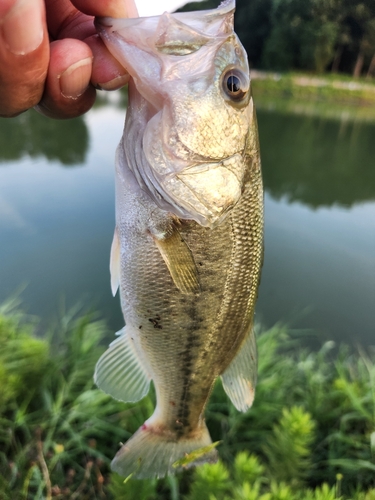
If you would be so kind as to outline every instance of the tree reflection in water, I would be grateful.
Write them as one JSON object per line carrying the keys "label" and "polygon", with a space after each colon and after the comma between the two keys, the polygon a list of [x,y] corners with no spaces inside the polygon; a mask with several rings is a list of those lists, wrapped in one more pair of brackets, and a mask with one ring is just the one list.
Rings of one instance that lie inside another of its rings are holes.
{"label": "tree reflection in water", "polygon": [[262,111],[258,111],[264,183],[265,188],[272,197],[278,199],[285,196],[288,201],[299,201],[312,208],[327,207],[336,204],[345,207],[349,207],[356,203],[375,200],[375,170],[374,166],[375,150],[375,124],[371,123],[338,120]]}
{"label": "tree reflection in water", "polygon": [[[257,319],[270,326],[277,321],[287,321],[297,328],[310,328],[324,333],[324,338],[349,341],[360,341],[365,345],[373,343],[374,251],[375,170],[373,164],[375,149],[375,121],[361,121],[356,118],[336,119],[320,116],[318,106],[313,116],[286,112],[282,107],[273,112],[262,109],[262,103],[257,100],[262,159],[266,193],[265,262],[257,307]],[[70,305],[85,297],[85,304],[94,302],[110,323],[111,330],[121,328],[122,320],[118,300],[111,298],[108,273],[108,257],[114,222],[113,168],[115,149],[120,138],[124,119],[125,93],[111,94],[106,105],[102,103],[82,118],[66,121],[56,121],[42,117],[31,111],[14,119],[0,119],[0,215],[0,302],[6,299],[23,283],[29,283],[21,298],[30,312],[46,318],[54,315],[60,296],[66,296]],[[60,167],[82,165],[86,168],[66,170]]]}
{"label": "tree reflection in water", "polygon": [[58,161],[65,166],[73,166],[84,163],[89,145],[89,134],[83,117],[67,120],[55,120],[42,116],[34,110],[30,110],[12,119],[0,118],[0,164],[6,161],[17,160],[27,155],[33,158],[42,156],[51,161]]}

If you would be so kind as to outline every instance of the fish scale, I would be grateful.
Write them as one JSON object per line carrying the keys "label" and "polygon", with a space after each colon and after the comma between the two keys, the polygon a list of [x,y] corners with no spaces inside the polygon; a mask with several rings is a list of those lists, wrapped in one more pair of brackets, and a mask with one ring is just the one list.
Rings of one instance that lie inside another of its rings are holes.
{"label": "fish scale", "polygon": [[[121,448],[112,463],[112,469],[123,475],[133,474],[137,478],[160,477],[176,471],[175,464],[185,460],[185,466],[215,461],[217,456],[204,420],[204,410],[216,378],[221,376],[224,389],[238,410],[246,411],[253,403],[257,368],[253,319],[263,255],[263,198],[257,125],[251,94],[246,56],[233,31],[233,1],[227,0],[218,9],[197,14],[166,14],[157,18],[119,20],[107,19],[97,21],[97,29],[108,48],[128,70],[132,78],[129,88],[129,104],[123,137],[116,154],[116,227],[111,253],[111,283],[114,293],[119,286],[125,327],[97,363],[95,382],[106,392],[123,401],[137,401],[147,394],[151,379],[155,388],[157,404],[154,413]],[[238,97],[233,85],[225,87],[225,78],[238,78],[236,86],[243,93]]]}

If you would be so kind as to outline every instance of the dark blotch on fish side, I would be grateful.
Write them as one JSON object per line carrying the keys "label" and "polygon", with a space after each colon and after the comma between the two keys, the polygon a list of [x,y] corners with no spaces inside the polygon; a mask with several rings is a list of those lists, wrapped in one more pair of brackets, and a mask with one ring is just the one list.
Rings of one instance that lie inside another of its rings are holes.
{"label": "dark blotch on fish side", "polygon": [[188,351],[184,351],[184,352],[180,354],[184,355],[184,361],[189,364],[191,364],[193,357]]}
{"label": "dark blotch on fish side", "polygon": [[158,314],[155,318],[149,318],[149,320],[153,325],[155,329],[162,329],[162,325],[159,322],[161,318]]}
{"label": "dark blotch on fish side", "polygon": [[198,335],[192,335],[188,337],[186,348],[188,351],[193,348],[195,347],[198,348],[201,344],[200,339]]}

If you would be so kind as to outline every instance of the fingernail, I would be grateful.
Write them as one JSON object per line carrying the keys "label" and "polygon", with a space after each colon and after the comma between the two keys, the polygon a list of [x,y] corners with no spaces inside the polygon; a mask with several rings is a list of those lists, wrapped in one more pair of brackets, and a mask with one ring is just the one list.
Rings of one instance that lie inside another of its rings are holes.
{"label": "fingernail", "polygon": [[42,4],[33,0],[18,0],[2,22],[2,29],[4,40],[10,51],[17,55],[25,55],[35,50],[41,43],[43,39],[43,13]]}
{"label": "fingernail", "polygon": [[60,90],[64,97],[76,99],[83,94],[89,85],[92,68],[92,58],[85,58],[73,64],[60,75]]}
{"label": "fingernail", "polygon": [[98,83],[98,87],[103,90],[111,91],[112,90],[116,90],[128,83],[130,77],[129,74],[125,74],[127,75],[121,75],[107,82],[103,83]]}

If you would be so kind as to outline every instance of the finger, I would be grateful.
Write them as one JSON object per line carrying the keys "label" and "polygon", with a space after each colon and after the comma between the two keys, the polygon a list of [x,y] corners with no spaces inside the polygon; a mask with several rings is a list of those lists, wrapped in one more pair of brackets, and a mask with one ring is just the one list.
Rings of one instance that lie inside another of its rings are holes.
{"label": "finger", "polygon": [[46,8],[49,31],[53,39],[57,39],[67,37],[82,39],[86,38],[96,33],[93,21],[93,16],[106,17],[138,17],[137,9],[134,0],[102,0],[99,2],[95,0],[46,0]]}
{"label": "finger", "polygon": [[[47,0],[47,16],[49,29],[51,34],[54,39],[61,39],[66,37],[79,39],[85,41],[91,49],[94,57],[93,64],[93,71],[91,81],[94,87],[106,90],[112,90],[120,88],[128,82],[129,77],[127,72],[109,52],[96,33],[93,16],[84,14],[76,9],[69,0]],[[117,2],[122,6],[123,0]],[[102,3],[95,0],[96,3],[102,5]],[[114,4],[115,0],[110,0]]]}
{"label": "finger", "polygon": [[1,0],[0,5],[0,115],[8,117],[16,115],[35,105],[40,99],[43,92],[45,78],[47,71],[49,56],[49,45],[45,17],[44,2],[40,0]]}
{"label": "finger", "polygon": [[103,17],[127,18],[128,17],[138,17],[138,11],[134,0],[102,0],[99,2],[96,0],[72,0],[72,2],[78,10],[92,16]]}
{"label": "finger", "polygon": [[84,40],[87,43],[91,49],[94,57],[92,70],[91,81],[95,88],[106,90],[116,90],[128,83],[130,77],[123,66],[112,56],[98,35],[95,35]]}
{"label": "finger", "polygon": [[47,22],[51,39],[54,40],[66,38],[74,38],[82,40],[95,34],[96,30],[93,23],[93,16],[90,16],[78,11],[69,0],[46,0],[46,10]]}
{"label": "finger", "polygon": [[78,116],[88,111],[92,106],[95,100],[95,90],[90,84],[93,57],[90,48],[83,41],[69,39],[52,42],[50,47],[51,53],[50,63],[47,76],[44,94],[36,109],[47,116],[55,118],[70,118]]}

